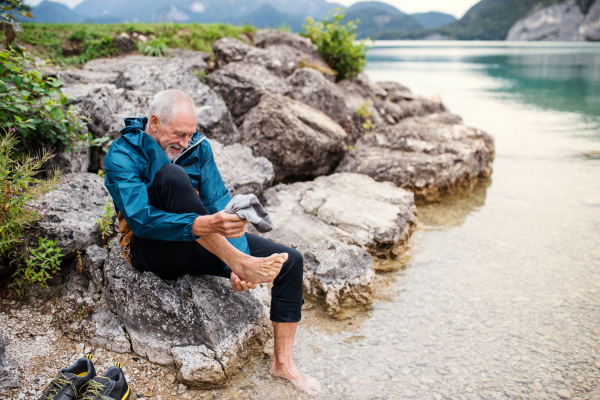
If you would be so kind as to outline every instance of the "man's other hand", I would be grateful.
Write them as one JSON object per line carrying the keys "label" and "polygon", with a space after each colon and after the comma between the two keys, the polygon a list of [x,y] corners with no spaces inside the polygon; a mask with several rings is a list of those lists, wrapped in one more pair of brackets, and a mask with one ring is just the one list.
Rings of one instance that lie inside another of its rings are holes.
{"label": "man's other hand", "polygon": [[230,276],[230,280],[233,288],[235,292],[245,292],[251,290],[249,289],[254,289],[258,286],[257,285],[251,282],[247,282],[240,280],[240,279],[235,273],[231,272]]}
{"label": "man's other hand", "polygon": [[245,219],[240,218],[237,214],[231,214],[221,211],[213,215],[212,228],[215,233],[219,233],[227,238],[238,238],[244,235],[248,221]]}
{"label": "man's other hand", "polygon": [[229,214],[221,211],[213,215],[198,216],[194,222],[192,229],[193,236],[204,236],[204,235],[217,233],[227,238],[238,238],[243,236],[246,230],[247,221],[246,219],[242,219],[236,214]]}

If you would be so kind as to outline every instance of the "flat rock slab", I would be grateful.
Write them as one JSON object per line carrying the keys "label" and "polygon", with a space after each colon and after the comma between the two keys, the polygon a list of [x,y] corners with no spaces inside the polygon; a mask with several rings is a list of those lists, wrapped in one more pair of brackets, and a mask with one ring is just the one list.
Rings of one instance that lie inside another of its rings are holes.
{"label": "flat rock slab", "polygon": [[288,32],[272,29],[262,29],[256,31],[253,38],[255,45],[260,48],[267,48],[275,46],[285,45],[299,50],[312,58],[317,59],[321,58],[320,54],[318,53],[317,46],[308,38]]}
{"label": "flat rock slab", "polygon": [[273,231],[260,235],[276,242],[293,247],[298,247],[323,239],[332,239],[359,246],[375,255],[394,256],[409,237],[416,220],[416,212],[413,194],[388,182],[378,182],[365,175],[346,173],[319,177],[313,181],[296,183],[289,185],[279,185],[269,189],[265,193],[267,211],[270,215],[275,227]]}
{"label": "flat rock slab", "polygon": [[93,314],[85,340],[91,344],[119,353],[129,353],[131,350],[131,344],[127,338],[123,329],[114,314],[108,310],[107,306],[95,306]]}
{"label": "flat rock slab", "polygon": [[268,296],[264,287],[245,293],[235,293],[228,279],[209,276],[186,276],[166,282],[150,272],[140,273],[131,266],[119,252],[118,239],[113,242],[109,257],[104,266],[104,293],[110,310],[114,312],[130,337],[133,351],[152,362],[164,365],[175,365],[179,380],[188,385],[203,387],[222,385],[245,364],[253,353],[261,350],[271,333],[266,300]]}
{"label": "flat rock slab", "polygon": [[462,125],[459,117],[446,113],[419,117],[408,118],[395,125],[379,128],[359,140],[352,151],[341,162],[336,171],[366,174],[379,181],[389,181],[400,187],[413,191],[419,199],[434,200],[445,194],[472,187],[479,177],[486,177],[491,174],[494,151],[493,138],[480,130]]}
{"label": "flat rock slab", "polygon": [[[119,75],[115,83],[118,88],[147,92],[153,96],[160,91],[170,89],[177,89],[186,92],[194,101],[196,108],[198,130],[209,137],[228,144],[238,142],[239,132],[234,124],[230,113],[224,101],[208,86],[200,81],[194,74],[192,68],[181,59],[172,59],[170,60],[157,60],[152,65],[140,64],[133,64],[124,68]],[[142,114],[134,116],[141,116],[146,115],[147,110]]]}
{"label": "flat rock slab", "polygon": [[9,342],[7,337],[0,333],[0,389],[5,389],[18,388],[20,385],[20,375],[17,366],[9,355],[7,349]]}
{"label": "flat rock slab", "polygon": [[253,149],[255,155],[264,156],[273,163],[275,171],[275,180],[278,181],[290,176],[318,176],[332,171],[347,151],[345,143],[346,133],[341,127],[326,115],[300,102],[287,97],[267,92],[261,99],[259,104],[246,115],[241,130],[241,143]]}
{"label": "flat rock slab", "polygon": [[89,173],[65,174],[65,180],[60,186],[44,196],[40,202],[41,206],[47,210],[47,216],[38,223],[40,230],[41,236],[56,240],[58,246],[67,257],[75,254],[76,251],[84,252],[87,247],[94,244],[101,245],[101,238],[100,227],[97,221],[101,216],[104,208],[109,199],[109,194],[104,185],[103,178],[95,174]]}
{"label": "flat rock slab", "polygon": [[309,295],[325,301],[329,313],[334,315],[340,311],[341,307],[352,307],[369,305],[373,301],[374,291],[373,285],[375,276],[372,256],[356,245],[350,245],[334,240],[326,239],[309,243],[298,248],[304,259],[304,268],[303,283],[304,289]]}
{"label": "flat rock slab", "polygon": [[238,194],[255,194],[258,198],[262,198],[264,191],[272,185],[274,176],[274,171],[272,163],[264,157],[254,157],[251,149],[238,143],[229,146],[225,146],[216,141],[211,141],[211,145],[215,161],[226,187],[229,190],[232,197]]}

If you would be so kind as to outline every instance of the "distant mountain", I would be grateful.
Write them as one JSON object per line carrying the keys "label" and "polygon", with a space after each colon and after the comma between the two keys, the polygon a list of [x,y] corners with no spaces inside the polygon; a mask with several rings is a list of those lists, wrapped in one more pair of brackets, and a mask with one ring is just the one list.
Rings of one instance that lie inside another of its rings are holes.
{"label": "distant mountain", "polygon": [[384,11],[379,8],[361,8],[353,10],[347,10],[345,17],[345,21],[354,20],[361,20],[358,29],[357,38],[361,39],[368,37],[372,37],[375,33],[392,29],[411,30],[421,30],[425,28],[415,17],[403,13],[398,10],[392,13]]}
{"label": "distant mountain", "polygon": [[386,3],[381,2],[377,1],[361,1],[363,2],[358,2],[352,5],[346,9],[346,12],[351,12],[366,9],[376,9],[383,12],[393,15],[394,14],[405,14],[393,6]]}
{"label": "distant mountain", "polygon": [[231,22],[240,25],[249,24],[259,28],[275,28],[286,27],[296,32],[301,30],[305,17],[300,15],[295,16],[283,13],[270,4],[265,4],[256,11],[245,16],[237,18]]}
{"label": "distant mountain", "polygon": [[45,0],[32,9],[33,19],[25,18],[19,18],[23,21],[36,22],[70,23],[83,22],[83,17],[70,9],[70,8],[63,4]]}
{"label": "distant mountain", "polygon": [[439,12],[429,12],[427,13],[423,13],[411,14],[426,28],[432,29],[436,28],[450,24],[456,21],[455,17],[451,15]]}

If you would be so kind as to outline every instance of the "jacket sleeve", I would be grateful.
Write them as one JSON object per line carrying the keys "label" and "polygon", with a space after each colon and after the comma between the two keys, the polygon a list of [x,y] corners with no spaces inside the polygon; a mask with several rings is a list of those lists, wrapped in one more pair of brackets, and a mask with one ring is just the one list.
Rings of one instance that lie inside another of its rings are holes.
{"label": "jacket sleeve", "polygon": [[150,206],[146,187],[140,178],[141,174],[136,164],[128,153],[117,146],[112,146],[105,160],[105,184],[113,200],[118,211],[120,211],[135,235],[143,238],[170,241],[192,241],[198,238],[192,234],[192,224],[198,215],[194,213],[178,214],[166,212]]}

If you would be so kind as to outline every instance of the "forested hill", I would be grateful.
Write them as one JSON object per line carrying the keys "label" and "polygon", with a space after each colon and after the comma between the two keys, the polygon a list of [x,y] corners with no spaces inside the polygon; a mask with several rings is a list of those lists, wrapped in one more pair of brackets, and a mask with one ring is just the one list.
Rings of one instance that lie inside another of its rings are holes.
{"label": "forested hill", "polygon": [[[471,8],[461,19],[453,23],[439,28],[409,31],[405,30],[387,30],[374,35],[374,39],[419,39],[436,33],[446,36],[450,39],[469,40],[505,40],[510,29],[517,21],[526,17],[540,9],[555,4],[564,2],[564,0],[482,0]],[[600,0],[576,0],[584,15],[593,3]]]}

